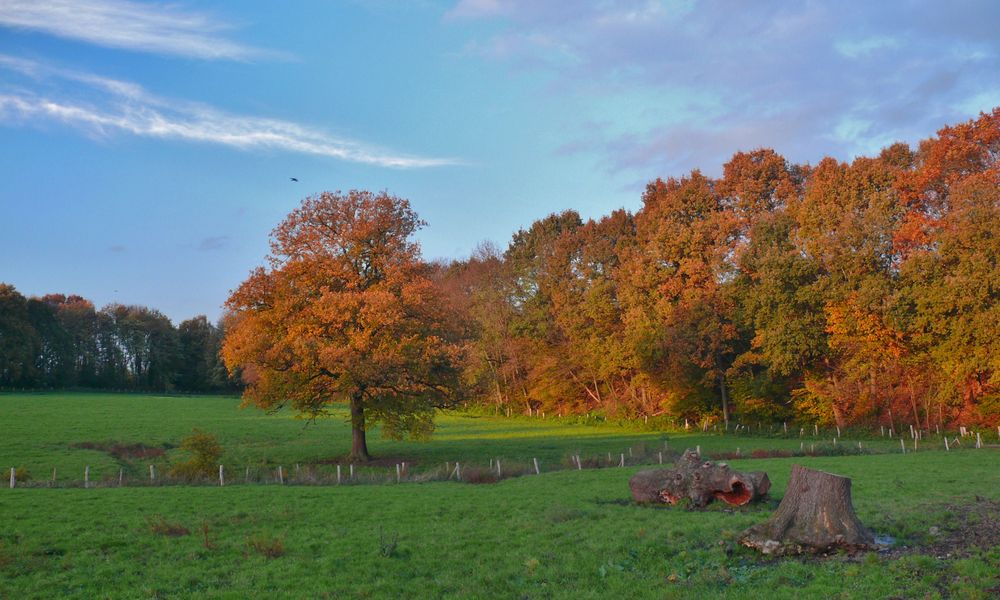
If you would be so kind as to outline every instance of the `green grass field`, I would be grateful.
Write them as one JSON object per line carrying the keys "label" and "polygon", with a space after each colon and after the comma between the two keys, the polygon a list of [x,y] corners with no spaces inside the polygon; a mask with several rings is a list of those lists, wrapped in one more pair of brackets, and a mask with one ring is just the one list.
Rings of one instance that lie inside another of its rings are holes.
{"label": "green grass field", "polygon": [[[446,460],[485,464],[494,456],[514,463],[537,457],[550,471],[480,486],[451,481],[347,486],[263,485],[129,487],[66,488],[89,464],[93,479],[115,476],[123,468],[137,481],[147,467],[143,460],[117,460],[105,452],[72,448],[82,442],[108,441],[174,446],[196,426],[217,435],[227,451],[222,460],[234,471],[245,465],[309,464],[343,457],[348,448],[348,429],[339,416],[308,425],[290,415],[237,409],[237,399],[84,394],[0,394],[0,465],[26,467],[36,476],[36,487],[0,489],[0,598],[165,598],[169,597],[430,598],[991,598],[1000,591],[1000,550],[995,546],[1000,492],[997,449],[889,453],[892,443],[864,441],[884,453],[866,455],[732,460],[735,469],[766,470],[774,483],[771,502],[745,510],[649,508],[630,503],[627,480],[639,467],[569,470],[567,456],[644,451],[700,445],[705,453],[762,448],[799,449],[799,439],[671,434],[534,419],[502,419],[460,414],[441,415],[437,435],[429,442],[391,442],[372,437],[370,448],[378,456],[409,461],[428,471]],[[796,462],[851,477],[858,516],[878,533],[896,538],[894,550],[855,558],[767,559],[733,542],[741,529],[767,518],[783,494],[791,465]],[[40,487],[53,468],[58,468],[61,488]],[[181,457],[176,449],[157,460],[162,468]]]}

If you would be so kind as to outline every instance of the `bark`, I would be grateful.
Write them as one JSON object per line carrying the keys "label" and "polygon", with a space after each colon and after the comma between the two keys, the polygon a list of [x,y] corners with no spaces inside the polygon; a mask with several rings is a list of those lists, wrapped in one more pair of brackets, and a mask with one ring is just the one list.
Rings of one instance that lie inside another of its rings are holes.
{"label": "bark", "polygon": [[675,468],[641,471],[630,479],[629,484],[634,500],[639,503],[655,503],[676,504],[687,497],[693,506],[702,507],[714,500],[720,500],[730,505],[741,506],[766,495],[771,484],[765,472],[744,473],[731,470],[727,464],[703,461],[695,451],[687,450],[675,464]]}
{"label": "bark", "polygon": [[367,448],[363,400],[363,392],[353,394],[350,402],[352,435],[352,441],[351,458],[355,460],[366,461],[370,460],[370,455]]}
{"label": "bark", "polygon": [[809,553],[825,553],[835,550],[860,551],[874,548],[874,536],[860,521],[855,514],[851,499],[851,479],[794,465],[785,495],[771,519],[748,529],[741,536],[741,542],[766,554],[779,555]]}

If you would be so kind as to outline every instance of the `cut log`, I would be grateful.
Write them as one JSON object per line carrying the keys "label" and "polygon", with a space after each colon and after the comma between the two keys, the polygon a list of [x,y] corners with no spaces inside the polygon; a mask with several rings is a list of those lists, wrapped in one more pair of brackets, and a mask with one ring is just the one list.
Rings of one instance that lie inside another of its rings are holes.
{"label": "cut log", "polygon": [[702,507],[716,499],[735,506],[741,506],[766,495],[770,487],[770,481],[764,472],[743,473],[731,470],[728,464],[703,461],[697,452],[688,449],[675,464],[675,468],[641,471],[630,478],[629,485],[635,502],[644,504],[655,503],[675,504],[688,497],[693,507]]}
{"label": "cut log", "polygon": [[785,495],[771,519],[748,529],[741,536],[741,542],[766,554],[777,555],[812,553],[826,553],[840,549],[852,552],[874,548],[874,536],[857,518],[851,501],[851,479],[794,465]]}

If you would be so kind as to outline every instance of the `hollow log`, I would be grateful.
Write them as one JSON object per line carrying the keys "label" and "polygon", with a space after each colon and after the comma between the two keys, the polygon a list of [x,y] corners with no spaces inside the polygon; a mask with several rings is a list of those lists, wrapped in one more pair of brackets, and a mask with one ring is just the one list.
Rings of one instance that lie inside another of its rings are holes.
{"label": "hollow log", "polygon": [[741,536],[741,542],[766,554],[777,555],[812,553],[826,553],[840,549],[852,552],[874,548],[874,536],[858,519],[853,508],[851,496],[851,479],[794,465],[785,495],[774,514],[768,521],[749,528]]}
{"label": "hollow log", "polygon": [[637,473],[630,479],[629,484],[633,499],[638,503],[648,504],[654,503],[676,504],[687,497],[693,507],[702,507],[716,499],[735,506],[744,505],[767,494],[771,483],[764,472],[743,473],[731,470],[728,464],[705,461],[694,450],[686,450],[672,469],[645,470]]}

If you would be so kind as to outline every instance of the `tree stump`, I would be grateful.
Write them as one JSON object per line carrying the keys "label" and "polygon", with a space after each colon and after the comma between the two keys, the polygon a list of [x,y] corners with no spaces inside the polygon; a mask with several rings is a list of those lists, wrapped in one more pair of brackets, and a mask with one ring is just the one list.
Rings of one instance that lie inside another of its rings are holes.
{"label": "tree stump", "polygon": [[694,507],[703,507],[716,498],[732,506],[741,506],[766,495],[770,487],[770,481],[764,472],[743,473],[731,470],[728,464],[705,461],[694,450],[686,450],[673,469],[662,469],[642,471],[634,475],[628,483],[634,500],[639,503],[663,503],[672,505],[687,497]]}
{"label": "tree stump", "polygon": [[874,548],[874,536],[859,520],[854,511],[851,498],[851,479],[844,477],[793,465],[786,493],[773,516],[766,522],[747,529],[741,536],[741,542],[766,554],[779,555],[809,553],[826,553],[840,548],[851,552]]}

